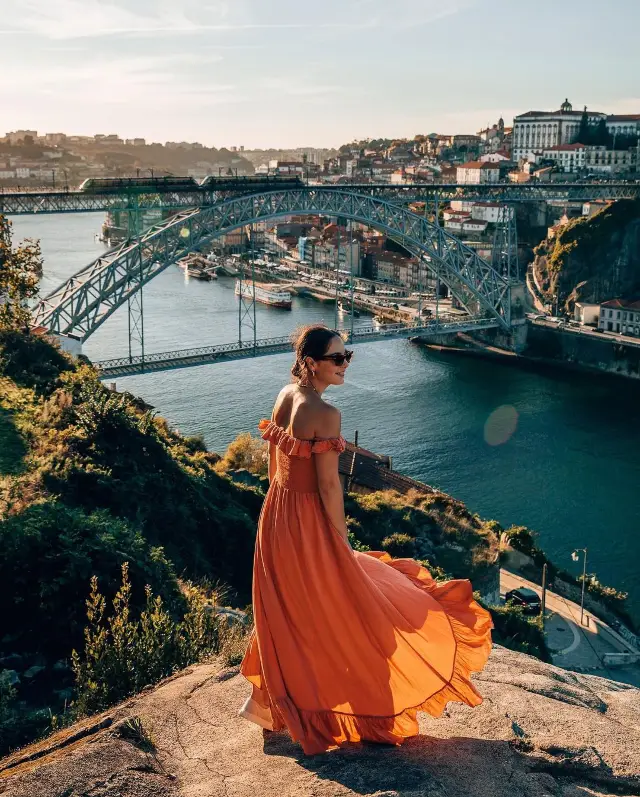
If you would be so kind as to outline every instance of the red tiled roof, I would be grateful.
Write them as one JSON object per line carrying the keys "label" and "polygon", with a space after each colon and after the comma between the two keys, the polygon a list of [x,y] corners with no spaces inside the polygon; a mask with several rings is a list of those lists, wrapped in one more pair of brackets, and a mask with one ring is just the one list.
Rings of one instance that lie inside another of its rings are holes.
{"label": "red tiled roof", "polygon": [[479,169],[483,168],[496,169],[500,169],[498,164],[476,161],[471,161],[460,165],[456,168]]}
{"label": "red tiled roof", "polygon": [[545,148],[544,147],[544,151],[562,151],[566,150],[573,151],[580,149],[584,149],[586,145],[579,143],[574,143],[572,144],[565,144],[555,145],[551,147]]}
{"label": "red tiled roof", "polygon": [[613,115],[609,115],[607,118],[607,121],[640,121],[640,114],[617,114]]}
{"label": "red tiled roof", "polygon": [[601,303],[600,306],[602,307],[614,309],[640,310],[640,300],[633,301],[622,299],[613,299]]}
{"label": "red tiled roof", "polygon": [[581,117],[583,112],[581,111],[564,111],[560,109],[556,111],[532,111],[526,112],[517,116],[515,120],[527,117],[542,116],[553,116],[557,115],[572,116],[576,116]]}

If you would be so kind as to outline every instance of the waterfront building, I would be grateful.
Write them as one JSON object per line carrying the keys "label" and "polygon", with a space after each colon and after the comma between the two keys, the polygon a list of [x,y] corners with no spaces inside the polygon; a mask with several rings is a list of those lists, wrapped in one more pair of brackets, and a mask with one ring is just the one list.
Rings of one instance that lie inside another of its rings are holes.
{"label": "waterfront building", "polygon": [[621,299],[613,299],[600,304],[600,309],[598,327],[605,331],[614,332],[635,337],[640,337],[640,301],[632,301]]}
{"label": "waterfront building", "polygon": [[600,317],[600,305],[595,303],[575,302],[574,309],[574,319],[583,325],[597,325]]}

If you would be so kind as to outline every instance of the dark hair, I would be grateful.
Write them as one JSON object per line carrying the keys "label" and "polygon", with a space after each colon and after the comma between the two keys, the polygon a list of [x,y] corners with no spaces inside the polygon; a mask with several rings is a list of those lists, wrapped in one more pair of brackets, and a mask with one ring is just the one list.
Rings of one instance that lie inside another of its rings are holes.
{"label": "dark hair", "polygon": [[300,378],[306,373],[305,358],[320,359],[326,352],[333,337],[342,337],[338,331],[329,328],[322,324],[313,324],[298,328],[292,335],[292,342],[296,357],[296,361],[291,369],[292,376],[296,379]]}

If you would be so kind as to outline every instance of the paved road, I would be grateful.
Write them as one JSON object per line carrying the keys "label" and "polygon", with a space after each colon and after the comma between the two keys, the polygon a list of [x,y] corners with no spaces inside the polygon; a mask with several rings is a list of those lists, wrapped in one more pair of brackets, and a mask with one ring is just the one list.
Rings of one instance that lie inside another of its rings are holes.
{"label": "paved road", "polygon": [[[603,653],[628,652],[629,648],[620,642],[611,634],[607,633],[601,621],[597,623],[590,612],[585,611],[582,628],[580,624],[580,606],[555,593],[547,591],[545,628],[547,643],[552,655],[553,663],[563,668],[580,671],[584,671],[640,687],[640,664],[623,667],[614,667],[603,665]],[[541,595],[541,587],[536,584],[501,568],[500,575],[500,587],[502,599],[506,592],[519,586],[526,586]]]}
{"label": "paved road", "polygon": [[591,327],[586,327],[570,326],[567,322],[561,328],[558,321],[553,321],[545,319],[534,320],[530,318],[528,320],[535,325],[558,329],[559,328],[563,331],[595,338],[612,342],[622,343],[635,346],[640,346],[640,338],[607,331],[597,332]]}

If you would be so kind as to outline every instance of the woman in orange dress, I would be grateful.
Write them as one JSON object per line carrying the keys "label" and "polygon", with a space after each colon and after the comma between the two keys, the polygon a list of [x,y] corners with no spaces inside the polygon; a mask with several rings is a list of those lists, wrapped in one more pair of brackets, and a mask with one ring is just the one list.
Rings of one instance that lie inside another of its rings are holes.
{"label": "woman in orange dress", "polygon": [[253,570],[253,608],[255,625],[240,669],[253,688],[239,714],[270,731],[285,730],[310,755],[362,740],[397,744],[418,733],[417,711],[439,716],[450,700],[477,706],[482,699],[470,680],[470,673],[481,671],[491,651],[491,616],[473,600],[471,582],[462,579],[437,584],[423,566],[411,559],[392,559],[386,552],[355,552],[348,543],[342,491],[338,470],[339,455],[345,449],[339,410],[321,399],[328,385],[342,385],[353,352],[346,351],[340,334],[319,324],[302,329],[295,343],[294,383],[284,387],[276,400],[271,420],[260,421],[261,436],[269,442],[269,487],[260,516]]}

